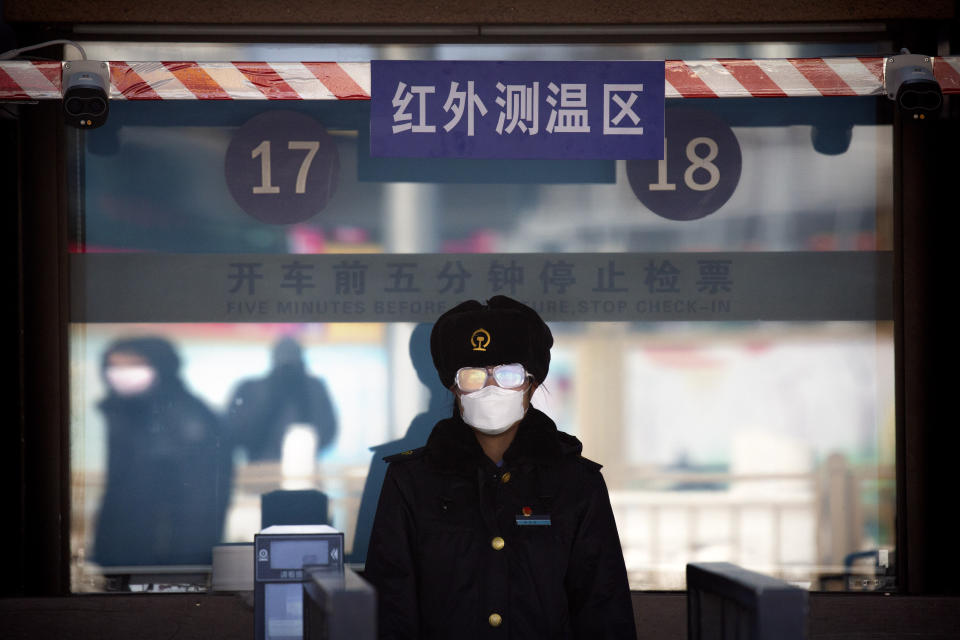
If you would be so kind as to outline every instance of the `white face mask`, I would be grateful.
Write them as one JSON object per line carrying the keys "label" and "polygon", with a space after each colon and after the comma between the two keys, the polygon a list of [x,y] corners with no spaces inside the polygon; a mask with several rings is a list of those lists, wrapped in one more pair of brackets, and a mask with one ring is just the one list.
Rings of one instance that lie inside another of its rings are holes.
{"label": "white face mask", "polygon": [[119,365],[107,367],[105,371],[106,380],[119,396],[133,396],[144,392],[150,388],[156,377],[156,372],[152,367],[145,365]]}
{"label": "white face mask", "polygon": [[464,422],[481,432],[492,435],[502,433],[515,423],[523,418],[526,410],[524,406],[524,391],[507,389],[494,385],[490,385],[478,391],[460,396],[461,414]]}

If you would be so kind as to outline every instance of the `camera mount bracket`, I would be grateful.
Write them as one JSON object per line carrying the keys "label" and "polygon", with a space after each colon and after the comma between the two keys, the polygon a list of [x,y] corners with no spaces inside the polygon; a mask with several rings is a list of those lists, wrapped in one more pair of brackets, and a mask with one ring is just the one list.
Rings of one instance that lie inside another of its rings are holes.
{"label": "camera mount bracket", "polygon": [[883,66],[884,90],[889,99],[895,100],[898,88],[906,81],[915,80],[928,80],[934,78],[933,61],[931,57],[918,54],[902,53],[897,55],[885,57]]}
{"label": "camera mount bracket", "polygon": [[110,72],[108,63],[104,61],[86,60],[72,60],[64,63],[61,77],[63,89],[65,91],[79,82],[86,84],[96,84],[109,94],[110,82]]}

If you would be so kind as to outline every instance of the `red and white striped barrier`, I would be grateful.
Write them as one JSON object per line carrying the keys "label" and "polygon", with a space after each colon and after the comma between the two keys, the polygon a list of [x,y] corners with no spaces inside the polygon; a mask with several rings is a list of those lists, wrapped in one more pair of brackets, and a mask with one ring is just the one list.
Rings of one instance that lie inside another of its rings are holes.
{"label": "red and white striped barrier", "polygon": [[[109,62],[111,73],[111,100],[368,100],[370,96],[370,63],[298,62],[117,62]],[[668,60],[665,64],[665,94],[667,98],[805,97],[883,95],[883,58],[878,57],[849,58]],[[0,61],[0,100],[40,100],[61,98],[61,62]],[[960,94],[960,57],[934,57],[934,73],[944,94]]]}
{"label": "red and white striped barrier", "polygon": [[34,100],[61,99],[61,62],[54,62],[0,61],[0,100]]}

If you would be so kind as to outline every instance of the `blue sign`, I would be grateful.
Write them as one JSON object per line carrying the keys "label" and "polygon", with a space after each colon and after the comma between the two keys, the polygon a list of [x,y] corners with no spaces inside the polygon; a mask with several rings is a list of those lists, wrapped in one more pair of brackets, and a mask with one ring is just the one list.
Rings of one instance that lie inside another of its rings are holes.
{"label": "blue sign", "polygon": [[400,157],[642,159],[663,158],[664,62],[462,62],[440,61],[372,61],[371,66],[371,156]]}
{"label": "blue sign", "polygon": [[700,219],[716,211],[730,199],[739,182],[742,165],[741,149],[735,134],[727,123],[712,113],[699,109],[680,107],[666,110],[666,133],[663,143],[663,154],[660,160],[633,160],[626,163],[627,176],[632,189],[639,200],[654,213],[669,220],[688,221]]}

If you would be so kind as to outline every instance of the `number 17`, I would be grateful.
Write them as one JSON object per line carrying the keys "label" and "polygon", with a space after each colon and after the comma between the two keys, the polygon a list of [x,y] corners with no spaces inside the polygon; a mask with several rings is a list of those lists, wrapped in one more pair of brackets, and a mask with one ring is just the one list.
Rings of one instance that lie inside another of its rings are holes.
{"label": "number 17", "polygon": [[[272,184],[271,151],[271,144],[269,140],[264,140],[251,151],[251,158],[261,157],[261,184],[252,188],[253,194],[268,194],[279,193],[280,188]],[[312,162],[319,148],[319,141],[289,141],[287,146],[288,150],[306,150],[307,154],[301,164],[297,176],[294,193],[301,194],[305,193],[307,176]]]}

